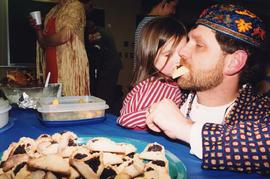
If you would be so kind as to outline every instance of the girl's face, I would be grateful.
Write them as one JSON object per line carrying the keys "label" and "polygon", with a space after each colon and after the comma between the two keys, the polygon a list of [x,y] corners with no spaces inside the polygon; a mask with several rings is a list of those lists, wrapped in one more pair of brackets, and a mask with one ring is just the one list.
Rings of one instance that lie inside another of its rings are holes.
{"label": "girl's face", "polygon": [[187,38],[185,37],[183,37],[180,42],[174,49],[173,46],[173,45],[175,41],[175,38],[171,38],[159,49],[154,63],[156,68],[160,71],[165,75],[169,77],[172,77],[172,74],[175,68],[180,65],[180,60],[181,58],[179,52],[187,42]]}

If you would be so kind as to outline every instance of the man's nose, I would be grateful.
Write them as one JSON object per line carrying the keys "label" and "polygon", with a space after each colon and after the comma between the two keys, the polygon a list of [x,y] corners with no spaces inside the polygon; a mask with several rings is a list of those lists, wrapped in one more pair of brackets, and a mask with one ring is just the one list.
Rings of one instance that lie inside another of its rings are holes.
{"label": "man's nose", "polygon": [[185,58],[185,59],[189,57],[190,55],[190,53],[186,44],[181,50],[180,48],[179,54],[181,58]]}

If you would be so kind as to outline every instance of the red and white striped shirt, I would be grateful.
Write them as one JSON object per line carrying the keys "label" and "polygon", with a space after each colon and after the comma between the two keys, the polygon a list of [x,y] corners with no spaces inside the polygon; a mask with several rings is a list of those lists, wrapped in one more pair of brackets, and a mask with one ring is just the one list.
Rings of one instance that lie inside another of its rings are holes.
{"label": "red and white striped shirt", "polygon": [[157,80],[153,80],[153,78],[150,78],[143,81],[134,87],[127,95],[123,103],[122,108],[120,112],[120,117],[118,117],[117,122],[122,126],[133,129],[140,130],[146,130],[147,128],[145,121],[146,119],[146,111],[152,104],[162,100],[163,99],[170,99],[174,101],[179,106],[181,99],[181,92],[179,87],[175,84],[171,84]]}

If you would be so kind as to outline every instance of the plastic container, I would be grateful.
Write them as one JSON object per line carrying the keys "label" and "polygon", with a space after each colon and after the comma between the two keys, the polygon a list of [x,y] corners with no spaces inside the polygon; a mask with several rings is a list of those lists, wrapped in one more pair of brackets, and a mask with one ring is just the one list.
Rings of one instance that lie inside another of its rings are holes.
{"label": "plastic container", "polygon": [[81,121],[85,119],[94,119],[98,118],[100,119],[104,117],[105,113],[105,109],[108,109],[109,107],[104,100],[101,99],[93,96],[68,96],[70,97],[66,97],[54,98],[52,97],[40,98],[39,102],[39,106],[37,110],[41,113],[43,122],[44,121],[77,121],[75,120]]}
{"label": "plastic container", "polygon": [[59,83],[53,83],[51,84],[50,84],[46,87],[5,87],[1,87],[1,89],[11,104],[14,103],[18,103],[24,91],[30,97],[35,99],[37,100],[42,97],[60,97],[61,95],[62,85]]}
{"label": "plastic container", "polygon": [[9,103],[3,100],[0,100],[0,129],[4,127],[8,124],[9,118],[9,111],[11,108],[12,107],[8,104]]}

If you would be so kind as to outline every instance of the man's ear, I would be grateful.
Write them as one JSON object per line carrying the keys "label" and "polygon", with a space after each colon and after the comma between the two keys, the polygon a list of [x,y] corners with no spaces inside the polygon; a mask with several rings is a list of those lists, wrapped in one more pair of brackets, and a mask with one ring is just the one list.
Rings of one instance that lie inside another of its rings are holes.
{"label": "man's ear", "polygon": [[248,55],[246,51],[242,50],[238,50],[233,53],[234,54],[229,54],[228,58],[226,59],[224,73],[229,76],[234,75],[240,72],[244,67],[247,61],[248,57]]}

